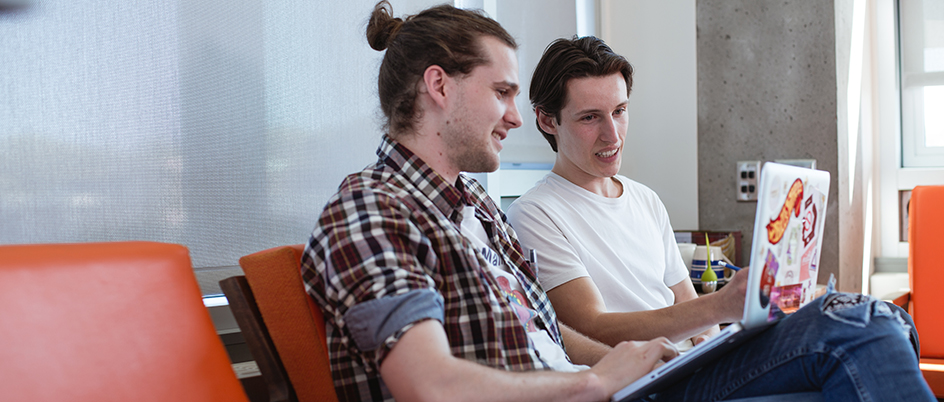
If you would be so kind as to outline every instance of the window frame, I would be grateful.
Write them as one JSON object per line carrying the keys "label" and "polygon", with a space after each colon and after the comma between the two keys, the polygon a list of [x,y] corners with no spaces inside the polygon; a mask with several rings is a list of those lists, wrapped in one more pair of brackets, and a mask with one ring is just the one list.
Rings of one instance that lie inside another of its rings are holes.
{"label": "window frame", "polygon": [[909,254],[908,243],[900,240],[900,228],[906,223],[907,215],[901,215],[901,209],[907,205],[900,205],[900,192],[910,190],[919,185],[944,185],[944,167],[904,167],[902,162],[904,147],[902,121],[903,117],[901,100],[902,96],[899,29],[898,1],[872,1],[872,40],[871,44],[875,91],[874,104],[877,119],[875,138],[877,158],[879,162],[877,186],[878,222],[878,246],[877,257],[907,258]]}
{"label": "window frame", "polygon": [[[899,61],[901,112],[901,150],[902,154],[901,166],[908,168],[935,167],[944,167],[944,146],[927,147],[926,142],[924,92],[925,87],[944,86],[944,71],[925,72],[921,71],[912,71],[920,68],[908,68],[911,65],[923,63],[924,39],[924,20],[920,5],[902,9],[903,3],[899,1],[895,10],[898,50],[896,57]],[[912,46],[906,46],[904,38],[906,37],[915,42]],[[918,5],[920,1],[910,1],[908,5]]]}

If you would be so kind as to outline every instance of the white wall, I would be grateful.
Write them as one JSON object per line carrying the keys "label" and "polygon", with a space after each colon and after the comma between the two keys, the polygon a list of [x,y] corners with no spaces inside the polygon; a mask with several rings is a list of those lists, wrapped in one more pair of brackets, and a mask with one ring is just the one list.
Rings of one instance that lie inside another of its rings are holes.
{"label": "white wall", "polygon": [[635,68],[634,83],[629,106],[630,125],[625,147],[621,173],[652,188],[665,204],[675,229],[699,229],[698,192],[696,45],[696,5],[694,0],[660,2],[640,0],[600,0],[600,36],[618,53],[626,57]]}

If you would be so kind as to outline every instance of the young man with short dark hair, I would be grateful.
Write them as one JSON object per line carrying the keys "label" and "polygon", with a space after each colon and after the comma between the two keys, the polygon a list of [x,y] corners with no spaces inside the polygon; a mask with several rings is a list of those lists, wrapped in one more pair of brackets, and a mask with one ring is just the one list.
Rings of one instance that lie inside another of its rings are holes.
{"label": "young man with short dark hair", "polygon": [[[652,190],[618,174],[628,125],[627,106],[632,85],[632,67],[599,38],[558,39],[548,47],[534,72],[530,95],[537,125],[557,155],[552,172],[512,204],[507,214],[525,247],[539,250],[543,258],[539,277],[562,322],[589,336],[609,344],[663,336],[677,342],[691,337],[708,336],[716,324],[741,319],[747,276],[744,269],[721,291],[697,298],[678,251],[664,206]],[[656,401],[717,400],[799,392],[821,392],[826,401],[934,401],[919,369],[901,311],[893,311],[887,304],[864,295],[831,293],[814,301],[671,388],[651,398]]]}

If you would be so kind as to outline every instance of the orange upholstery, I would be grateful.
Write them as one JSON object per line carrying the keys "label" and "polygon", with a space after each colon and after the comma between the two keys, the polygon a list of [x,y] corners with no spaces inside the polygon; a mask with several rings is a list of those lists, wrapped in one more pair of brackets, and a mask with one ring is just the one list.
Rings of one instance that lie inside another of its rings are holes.
{"label": "orange upholstery", "polygon": [[321,309],[313,303],[304,288],[300,272],[300,260],[305,246],[301,244],[273,248],[242,257],[239,262],[244,272],[266,326],[294,389],[299,401],[337,401],[328,360],[324,320]]}
{"label": "orange upholstery", "polygon": [[119,242],[113,243],[0,246],[0,367],[0,399],[12,401],[95,401],[152,401],[156,402],[239,401],[247,400],[202,300],[202,296],[192,270],[188,250],[180,245],[145,242]]}
{"label": "orange upholstery", "polygon": [[[931,362],[941,363],[939,359],[944,359],[944,299],[939,292],[944,281],[944,265],[942,257],[944,246],[944,186],[918,186],[913,189],[909,209],[909,251],[908,270],[911,289],[910,312],[914,320],[921,344],[921,358],[924,368],[930,367]],[[925,377],[935,394],[940,397],[944,395],[944,376],[939,369],[935,370],[923,369]]]}

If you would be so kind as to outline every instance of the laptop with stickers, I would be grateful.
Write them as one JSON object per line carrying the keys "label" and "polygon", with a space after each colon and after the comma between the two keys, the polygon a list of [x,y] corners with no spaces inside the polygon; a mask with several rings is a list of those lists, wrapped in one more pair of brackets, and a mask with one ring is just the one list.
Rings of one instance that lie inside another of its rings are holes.
{"label": "laptop with stickers", "polygon": [[830,176],[828,172],[774,163],[766,163],[761,172],[758,189],[758,200],[756,209],[744,312],[741,321],[728,325],[720,333],[654,370],[613,395],[612,401],[628,401],[640,398],[666,389],[765,329],[783,317],[794,312],[814,298],[821,252]]}

